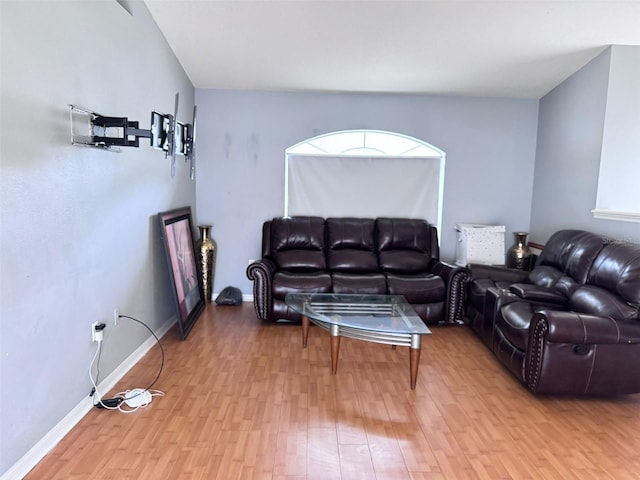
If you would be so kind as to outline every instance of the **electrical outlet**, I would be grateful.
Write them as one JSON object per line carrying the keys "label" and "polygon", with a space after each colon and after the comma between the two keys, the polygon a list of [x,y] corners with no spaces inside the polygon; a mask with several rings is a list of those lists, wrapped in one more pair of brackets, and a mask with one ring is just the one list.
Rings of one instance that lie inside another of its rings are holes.
{"label": "electrical outlet", "polygon": [[117,306],[114,310],[113,314],[114,326],[117,325],[119,317],[120,317],[120,311],[118,307]]}
{"label": "electrical outlet", "polygon": [[102,341],[102,335],[103,337],[102,331],[97,329],[97,327],[100,322],[95,322],[91,324],[91,328],[92,342],[98,342]]}

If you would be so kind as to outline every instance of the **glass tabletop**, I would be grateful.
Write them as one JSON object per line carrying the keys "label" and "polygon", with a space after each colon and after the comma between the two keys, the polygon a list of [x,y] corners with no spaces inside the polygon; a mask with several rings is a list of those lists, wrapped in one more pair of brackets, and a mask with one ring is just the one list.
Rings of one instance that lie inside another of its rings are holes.
{"label": "glass tabletop", "polygon": [[380,332],[412,334],[430,334],[431,332],[404,297],[400,295],[327,294],[292,293],[286,296],[285,301],[290,308],[308,318],[313,322],[322,322],[339,326]]}

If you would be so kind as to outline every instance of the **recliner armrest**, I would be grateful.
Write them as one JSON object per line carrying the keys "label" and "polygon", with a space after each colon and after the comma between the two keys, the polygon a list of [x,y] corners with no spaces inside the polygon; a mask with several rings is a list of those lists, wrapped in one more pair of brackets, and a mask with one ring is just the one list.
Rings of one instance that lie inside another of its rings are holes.
{"label": "recliner armrest", "polygon": [[431,273],[440,277],[445,281],[447,296],[443,319],[445,323],[458,323],[462,321],[464,309],[465,293],[465,287],[470,279],[470,273],[468,268],[454,265],[433,259],[428,266]]}
{"label": "recliner armrest", "polygon": [[429,269],[430,273],[437,275],[444,279],[446,283],[451,279],[460,274],[464,274],[467,278],[465,279],[468,281],[470,277],[470,272],[468,268],[440,261],[441,260],[432,259],[429,265]]}
{"label": "recliner armrest", "polygon": [[543,309],[534,314],[529,328],[530,341],[529,345],[533,345],[531,341],[539,343],[545,341],[556,343],[562,343],[578,345],[599,344],[640,344],[640,321],[617,321],[607,316],[602,316],[579,313],[571,311],[562,311]]}
{"label": "recliner armrest", "polygon": [[493,349],[494,329],[496,318],[503,306],[516,302],[522,301],[517,295],[507,289],[496,287],[492,287],[487,290],[485,301],[481,327],[479,333],[489,348]]}
{"label": "recliner armrest", "polygon": [[273,306],[272,289],[272,282],[276,269],[276,265],[269,259],[263,258],[252,263],[247,267],[246,274],[249,279],[253,281],[253,298],[254,306],[258,318],[264,321],[270,320],[269,316]]}
{"label": "recliner armrest", "polygon": [[535,393],[607,394],[605,395],[640,392],[640,368],[636,361],[640,347],[640,323],[636,320],[625,320],[617,321],[607,316],[585,314],[569,311],[560,311],[546,309],[537,311],[533,316],[529,328],[528,348],[523,368],[523,378],[529,389]]}
{"label": "recliner armrest", "polygon": [[515,294],[522,299],[532,303],[541,303],[562,305],[567,303],[568,299],[565,295],[555,289],[527,283],[516,283],[509,286],[509,291]]}
{"label": "recliner armrest", "polygon": [[468,265],[472,280],[484,278],[499,282],[497,281],[513,283],[526,283],[528,278],[529,272],[521,270],[500,266],[477,264],[471,264]]}

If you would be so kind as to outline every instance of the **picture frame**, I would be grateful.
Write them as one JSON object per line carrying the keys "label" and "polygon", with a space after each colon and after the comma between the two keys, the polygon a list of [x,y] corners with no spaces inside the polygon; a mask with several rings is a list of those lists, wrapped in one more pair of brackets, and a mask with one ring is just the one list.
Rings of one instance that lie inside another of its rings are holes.
{"label": "picture frame", "polygon": [[204,309],[205,304],[202,294],[201,284],[202,280],[198,268],[192,221],[191,208],[187,206],[169,211],[158,213],[162,242],[164,247],[165,257],[174,298],[181,338],[184,341]]}

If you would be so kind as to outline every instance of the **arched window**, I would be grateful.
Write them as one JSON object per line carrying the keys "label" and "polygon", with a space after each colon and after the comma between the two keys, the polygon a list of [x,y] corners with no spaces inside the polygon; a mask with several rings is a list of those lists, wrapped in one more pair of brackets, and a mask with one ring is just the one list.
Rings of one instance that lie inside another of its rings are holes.
{"label": "arched window", "polygon": [[423,218],[440,228],[442,219],[442,207],[445,165],[445,152],[421,140],[397,133],[373,130],[350,130],[330,133],[308,139],[287,149],[285,163],[285,197],[284,216],[299,215],[373,217],[389,216],[395,217]]}

